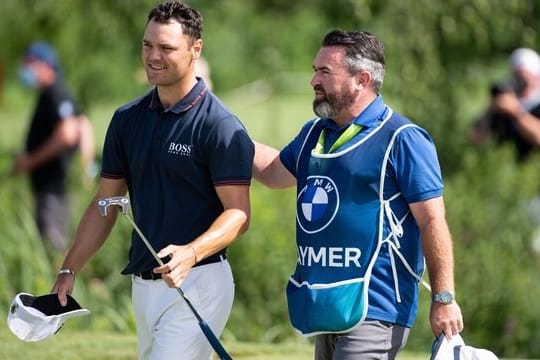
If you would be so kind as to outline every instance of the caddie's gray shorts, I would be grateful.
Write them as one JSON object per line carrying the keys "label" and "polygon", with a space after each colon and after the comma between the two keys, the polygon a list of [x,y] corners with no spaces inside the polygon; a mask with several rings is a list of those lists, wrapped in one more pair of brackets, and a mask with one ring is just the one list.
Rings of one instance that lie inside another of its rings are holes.
{"label": "caddie's gray shorts", "polygon": [[383,321],[373,320],[366,320],[361,325],[346,333],[330,334],[322,334],[316,336],[315,345],[315,360],[390,360],[395,359],[397,355],[404,347],[406,343],[410,329],[398,325]]}

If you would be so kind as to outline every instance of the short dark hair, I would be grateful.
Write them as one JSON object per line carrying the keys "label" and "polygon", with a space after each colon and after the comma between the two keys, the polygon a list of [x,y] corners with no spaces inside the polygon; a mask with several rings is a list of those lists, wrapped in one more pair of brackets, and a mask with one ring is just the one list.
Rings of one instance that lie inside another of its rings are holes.
{"label": "short dark hair", "polygon": [[329,31],[322,40],[322,47],[333,46],[340,46],[345,48],[346,54],[345,62],[351,75],[362,70],[368,71],[372,74],[374,86],[377,91],[382,85],[385,69],[385,63],[384,46],[373,34],[365,31],[346,31],[339,29]]}
{"label": "short dark hair", "polygon": [[183,32],[186,35],[193,41],[200,39],[202,35],[203,21],[202,15],[195,9],[179,1],[166,1],[151,9],[148,15],[147,23],[153,20],[156,22],[165,24],[171,21],[171,19],[176,21],[181,24]]}

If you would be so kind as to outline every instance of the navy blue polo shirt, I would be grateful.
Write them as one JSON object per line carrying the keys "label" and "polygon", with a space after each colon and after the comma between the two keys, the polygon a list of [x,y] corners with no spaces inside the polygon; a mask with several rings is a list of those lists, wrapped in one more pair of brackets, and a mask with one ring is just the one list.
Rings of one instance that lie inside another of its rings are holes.
{"label": "navy blue polo shirt", "polygon": [[[108,128],[103,150],[102,177],[112,179],[124,179],[127,183],[134,219],[157,252],[169,244],[183,245],[189,243],[208,229],[213,222],[224,210],[215,190],[215,186],[230,185],[249,185],[251,180],[254,146],[241,122],[206,86],[201,79],[187,96],[167,110],[162,107],[155,89],[138,99],[118,109],[114,114]],[[157,264],[137,233],[133,231],[129,257],[129,262],[121,273],[125,274],[146,271],[154,268]]]}

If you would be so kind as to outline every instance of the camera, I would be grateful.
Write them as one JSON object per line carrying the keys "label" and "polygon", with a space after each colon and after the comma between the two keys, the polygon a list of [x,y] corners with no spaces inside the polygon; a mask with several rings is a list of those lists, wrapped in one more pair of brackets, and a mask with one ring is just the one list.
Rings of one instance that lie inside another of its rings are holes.
{"label": "camera", "polygon": [[504,93],[513,92],[518,96],[522,93],[526,86],[525,80],[519,77],[515,76],[505,81],[493,84],[492,84],[490,88],[490,92],[492,96],[496,96]]}

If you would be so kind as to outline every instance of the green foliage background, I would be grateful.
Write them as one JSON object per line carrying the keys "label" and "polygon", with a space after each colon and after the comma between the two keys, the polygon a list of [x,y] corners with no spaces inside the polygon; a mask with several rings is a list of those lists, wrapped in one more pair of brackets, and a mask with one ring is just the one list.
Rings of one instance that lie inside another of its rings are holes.
{"label": "green foliage background", "polygon": [[[447,215],[454,238],[457,294],[466,322],[464,337],[469,344],[492,349],[504,357],[540,357],[539,257],[532,247],[540,209],[531,208],[531,201],[538,192],[539,157],[516,165],[512,148],[487,145],[474,149],[467,141],[468,127],[488,101],[488,85],[505,77],[507,55],[515,48],[525,46],[540,49],[540,0],[508,0],[309,0],[230,0],[226,1],[194,0],[190,3],[201,10],[205,19],[205,55],[211,65],[215,90],[241,118],[254,138],[281,148],[311,115],[311,92],[309,86],[311,63],[324,33],[331,28],[362,29],[375,33],[386,45],[387,74],[382,93],[387,103],[428,130],[436,142],[445,179]],[[140,43],[147,12],[156,2],[144,0],[91,1],[3,0],[0,4],[0,58],[7,75],[0,107],[0,171],[8,170],[11,151],[20,147],[34,96],[18,85],[16,75],[21,53],[28,42],[40,39],[51,41],[59,50],[65,75],[83,101],[96,127],[96,140],[100,144],[113,108],[140,94],[147,87],[140,79]],[[271,191],[254,182],[252,193],[253,215],[251,230],[231,247],[230,256],[236,279],[237,298],[224,338],[268,342],[277,342],[292,338],[299,339],[288,323],[283,287],[295,263],[294,230],[294,191]],[[20,180],[2,180],[0,187],[0,314],[17,291],[37,293],[49,292],[59,260],[39,240],[32,220],[31,199],[26,184]],[[118,274],[125,261],[129,225],[119,221],[107,243],[79,277],[76,292],[78,300],[93,311],[93,315],[77,322],[81,328],[132,332],[134,327],[129,294],[130,282]],[[419,316],[409,338],[408,349],[426,351],[432,339],[428,324],[429,294],[422,290]],[[96,184],[82,185],[75,170],[72,182],[74,227]]]}

